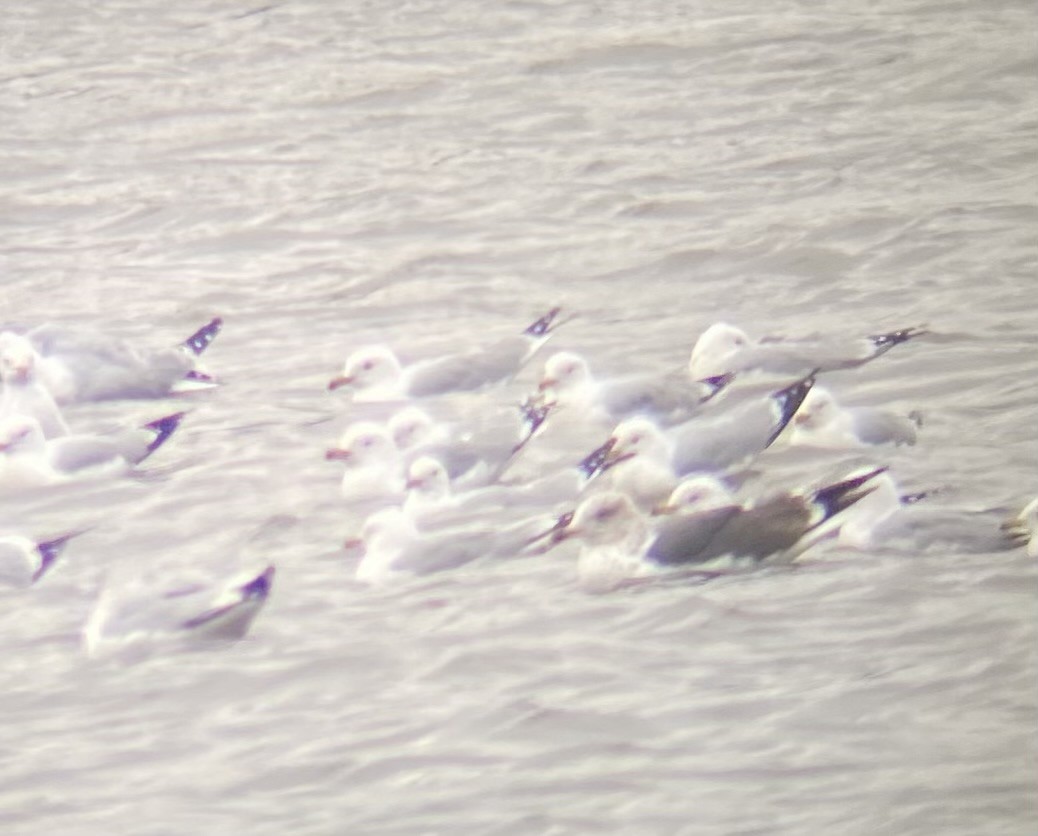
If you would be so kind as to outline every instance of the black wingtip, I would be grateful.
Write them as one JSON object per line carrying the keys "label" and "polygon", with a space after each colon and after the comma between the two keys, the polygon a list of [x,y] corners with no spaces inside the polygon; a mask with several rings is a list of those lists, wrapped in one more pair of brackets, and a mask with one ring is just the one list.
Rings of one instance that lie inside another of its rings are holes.
{"label": "black wingtip", "polygon": [[163,445],[179,426],[186,413],[182,411],[161,418],[143,425],[142,429],[154,432],[155,436],[148,445],[145,459]]}
{"label": "black wingtip", "polygon": [[543,336],[551,331],[556,318],[561,311],[561,307],[554,307],[524,330],[523,334],[534,337],[538,337]]}
{"label": "black wingtip", "polygon": [[528,548],[533,545],[542,541],[548,541],[547,545],[543,547],[540,553],[546,552],[563,539],[561,535],[570,524],[575,514],[575,510],[570,510],[560,515],[552,526],[544,531],[530,538],[523,544],[523,548]]}
{"label": "black wingtip", "polygon": [[183,375],[183,380],[199,383],[216,385],[218,382],[214,377],[204,372],[197,370],[190,370]]}
{"label": "black wingtip", "polygon": [[519,406],[527,437],[532,437],[544,423],[549,415],[557,405],[555,401],[550,401],[534,396],[528,396]]}
{"label": "black wingtip", "polygon": [[770,396],[779,406],[780,414],[765,447],[770,446],[779,436],[791,420],[816,382],[816,376],[821,369],[816,368],[805,377],[774,393]]}
{"label": "black wingtip", "polygon": [[243,600],[265,599],[270,593],[272,586],[275,573],[275,566],[269,565],[263,572],[252,580],[240,587]]}
{"label": "black wingtip", "polygon": [[858,476],[846,479],[815,491],[812,497],[814,503],[822,508],[824,515],[823,519],[827,519],[844,510],[860,500],[872,490],[860,491],[866,484],[877,476],[889,470],[889,466],[881,466]]}
{"label": "black wingtip", "polygon": [[714,397],[725,388],[732,383],[736,376],[735,372],[728,372],[721,374],[701,379],[696,382],[708,387],[708,392],[702,400],[704,403]]}
{"label": "black wingtip", "polygon": [[38,543],[36,547],[40,557],[40,566],[32,576],[31,582],[36,583],[47,573],[56,562],[62,553],[66,544],[78,534],[72,533],[58,538]]}
{"label": "black wingtip", "polygon": [[916,337],[929,333],[923,326],[914,326],[876,335],[871,335],[867,338],[875,348],[874,356],[878,356],[896,346]]}
{"label": "black wingtip", "polygon": [[223,322],[222,317],[216,317],[208,323],[200,328],[183,342],[182,346],[196,356],[201,355],[220,332]]}
{"label": "black wingtip", "polygon": [[615,445],[615,439],[610,438],[602,445],[594,450],[579,462],[577,466],[580,471],[584,474],[585,478],[589,480],[603,469],[612,450]]}

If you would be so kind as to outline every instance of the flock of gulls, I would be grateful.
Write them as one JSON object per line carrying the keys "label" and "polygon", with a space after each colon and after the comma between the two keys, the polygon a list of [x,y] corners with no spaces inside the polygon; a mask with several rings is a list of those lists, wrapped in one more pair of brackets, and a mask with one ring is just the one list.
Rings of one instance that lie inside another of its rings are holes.
{"label": "flock of gulls", "polygon": [[[717,322],[695,340],[687,367],[667,375],[596,376],[585,356],[558,348],[558,332],[568,320],[556,307],[516,335],[465,353],[404,363],[390,347],[375,345],[356,348],[327,387],[339,413],[348,412],[351,421],[324,457],[342,468],[341,495],[360,524],[344,544],[357,581],[378,586],[398,578],[523,557],[575,561],[579,586],[596,594],[638,584],[701,581],[766,565],[796,563],[820,549],[856,550],[956,537],[955,527],[924,525],[916,510],[934,502],[928,493],[904,494],[882,457],[885,446],[916,444],[922,417],[870,407],[845,407],[818,381],[836,370],[854,370],[927,333],[916,327],[851,340],[753,338],[737,327]],[[0,510],[6,498],[74,483],[125,476],[148,466],[149,456],[172,439],[185,414],[177,410],[109,435],[85,434],[71,429],[62,407],[86,401],[164,398],[187,391],[217,388],[220,382],[201,365],[202,355],[223,327],[216,318],[178,345],[152,350],[82,328],[49,326],[0,332]],[[237,638],[244,635],[271,592],[276,567],[209,585],[171,586],[128,601],[102,592],[83,630],[87,649],[94,652],[110,634]],[[0,537],[0,582],[16,588],[42,584],[79,532],[25,532],[8,520]],[[1038,557],[1037,498],[1000,526],[979,515],[958,520],[983,550],[1023,547]],[[783,447],[822,452],[814,479],[794,490],[768,488],[759,458],[766,449]],[[506,392],[529,378],[526,397],[510,401]]]}

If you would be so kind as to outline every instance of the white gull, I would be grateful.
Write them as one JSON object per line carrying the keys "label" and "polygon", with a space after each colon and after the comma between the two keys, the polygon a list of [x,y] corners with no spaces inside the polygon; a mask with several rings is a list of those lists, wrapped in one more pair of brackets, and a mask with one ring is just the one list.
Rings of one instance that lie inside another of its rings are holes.
{"label": "white gull", "polygon": [[540,392],[563,408],[577,412],[587,420],[614,423],[623,418],[638,414],[647,414],[670,423],[686,420],[730,381],[730,377],[709,381],[691,383],[685,378],[633,376],[599,380],[592,375],[589,364],[582,356],[570,351],[560,351],[550,356],[545,362],[538,386]]}
{"label": "white gull", "polygon": [[100,478],[123,475],[161,447],[176,429],[185,413],[179,412],[134,428],[130,428],[111,435],[72,434],[49,440],[45,439],[38,421],[27,415],[16,415],[0,420],[0,492],[8,493],[88,478]]}
{"label": "white gull", "polygon": [[61,554],[66,544],[75,535],[70,535],[44,541],[37,541],[21,535],[0,535],[0,583],[18,587],[27,587],[39,581],[53,566]]}
{"label": "white gull", "polygon": [[420,531],[409,515],[401,508],[392,507],[377,511],[369,516],[362,525],[359,537],[345,541],[345,547],[349,553],[363,554],[355,573],[356,580],[370,584],[381,584],[401,576],[419,576],[460,567],[481,558],[495,559],[519,556],[534,530],[543,528],[543,517],[502,525],[487,519],[470,519],[467,526]]}
{"label": "white gull", "polygon": [[0,419],[19,414],[29,415],[38,421],[45,438],[54,438],[68,434],[69,429],[52,394],[39,378],[37,371],[37,353],[27,338],[12,332],[0,333],[0,378],[3,384],[2,396],[0,396]]}
{"label": "white gull", "polygon": [[774,338],[755,340],[740,328],[724,323],[716,323],[703,332],[692,349],[689,362],[689,374],[695,381],[726,374],[754,370],[780,374],[801,374],[812,369],[823,371],[859,366],[882,355],[895,346],[926,333],[923,329],[915,327],[859,338],[787,339]]}
{"label": "white gull", "polygon": [[348,386],[353,392],[355,401],[392,401],[435,396],[453,392],[472,391],[513,378],[560,325],[555,321],[560,309],[555,308],[517,335],[503,339],[482,349],[416,362],[405,366],[391,349],[382,345],[371,345],[358,348],[346,360],[342,372],[328,383],[329,391]]}
{"label": "white gull", "polygon": [[883,444],[914,445],[917,435],[916,431],[921,422],[917,413],[907,416],[872,407],[842,407],[827,389],[816,385],[804,400],[793,419],[787,437],[789,444],[839,449],[843,448]]}
{"label": "white gull", "polygon": [[276,568],[272,564],[259,573],[243,573],[215,582],[155,586],[141,583],[118,589],[109,586],[101,594],[83,630],[84,643],[88,653],[94,655],[111,642],[117,645],[144,640],[166,639],[183,640],[241,639],[269,597]]}
{"label": "white gull", "polygon": [[198,359],[219,332],[223,321],[216,317],[178,345],[153,348],[134,345],[124,340],[83,328],[52,325],[39,326],[25,333],[39,356],[37,362],[39,375],[58,403],[129,398],[160,398],[177,391],[213,385],[213,379],[198,364]]}
{"label": "white gull", "polygon": [[351,424],[342,433],[337,444],[326,451],[325,459],[343,463],[345,469],[341,484],[341,492],[344,498],[350,501],[374,499],[399,498],[403,496],[405,478],[403,460],[387,430],[380,424],[369,421],[359,421]]}
{"label": "white gull", "polygon": [[723,470],[744,462],[766,449],[784,429],[814,384],[814,376],[809,376],[764,397],[744,400],[732,407],[722,406],[674,427],[663,429],[645,417],[630,418],[618,424],[606,442],[586,457],[579,465],[589,478],[607,471],[612,471],[611,484],[613,488],[630,495],[644,511],[662,501],[676,485],[680,477],[693,472]]}
{"label": "white gull", "polygon": [[579,476],[572,468],[523,484],[497,484],[456,491],[445,466],[432,456],[421,456],[410,463],[406,485],[407,494],[402,508],[422,529],[429,525],[464,524],[472,514],[492,510],[527,508],[548,508],[574,499],[579,491]]}

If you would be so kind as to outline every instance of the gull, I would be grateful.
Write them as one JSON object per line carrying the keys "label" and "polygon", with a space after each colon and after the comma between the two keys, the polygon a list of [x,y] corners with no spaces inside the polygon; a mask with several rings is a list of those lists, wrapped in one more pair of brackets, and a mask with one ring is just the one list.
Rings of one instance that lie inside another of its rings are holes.
{"label": "gull", "polygon": [[522,425],[514,420],[514,413],[509,410],[509,421],[489,420],[476,429],[466,429],[433,420],[427,411],[414,405],[410,405],[393,414],[386,423],[386,428],[406,465],[423,456],[430,456],[440,461],[447,470],[449,478],[457,484],[472,487],[492,483],[500,477],[522,438]]}
{"label": "gull", "polygon": [[616,469],[612,477],[612,487],[631,496],[640,507],[647,510],[663,500],[675,486],[679,478],[693,472],[723,470],[752,458],[768,447],[785,428],[814,384],[813,373],[763,398],[745,400],[734,407],[703,414],[684,423],[664,430],[646,417],[629,418],[617,425],[605,443],[586,457],[579,465],[589,479],[600,473]]}
{"label": "gull", "polygon": [[[879,549],[914,555],[930,552],[945,554],[950,552],[982,554],[1000,551],[1027,544],[1031,556],[1038,556],[1038,547],[1032,538],[1038,523],[1038,499],[1022,510],[1019,515],[1002,523],[1001,532],[991,518],[991,510],[933,507],[922,501],[944,492],[940,489],[904,494],[889,473],[882,473],[870,482],[871,492],[839,516],[838,525],[821,526],[803,540],[801,552],[822,541],[831,541],[839,550],[868,551]],[[813,556],[812,551],[795,559]]]}
{"label": "gull", "polygon": [[498,559],[520,555],[531,534],[531,526],[543,528],[542,517],[502,526],[490,524],[484,520],[484,527],[474,528],[471,521],[466,527],[420,531],[409,515],[402,508],[390,507],[372,513],[362,525],[359,537],[345,541],[347,552],[364,554],[355,572],[356,581],[377,585],[401,576],[420,576],[459,567],[481,558]]}
{"label": "gull", "polygon": [[670,423],[689,418],[700,406],[711,399],[732,379],[730,375],[690,384],[687,379],[656,378],[632,376],[607,380],[595,380],[585,358],[571,351],[560,351],[550,356],[545,362],[537,389],[551,400],[592,420],[614,422],[638,414],[649,414],[666,420]]}
{"label": "gull", "polygon": [[551,546],[568,539],[579,539],[578,574],[579,584],[589,592],[608,592],[636,579],[679,573],[686,575],[715,574],[757,566],[764,560],[796,548],[800,539],[869,493],[868,481],[881,471],[876,470],[805,493],[779,493],[755,503],[742,504],[729,495],[704,497],[698,509],[668,516],[652,524],[626,495],[613,491],[594,494],[583,501],[568,520],[564,516],[550,533]]}
{"label": "gull", "polygon": [[393,498],[402,496],[404,489],[404,465],[400,454],[386,429],[377,423],[369,421],[358,421],[348,426],[341,435],[336,446],[329,448],[325,455],[326,460],[343,462],[346,468],[341,483],[341,493],[345,499],[352,501],[375,498]]}
{"label": "gull", "polygon": [[84,628],[83,636],[87,654],[96,655],[106,643],[113,641],[126,642],[143,639],[170,638],[183,640],[206,639],[241,639],[269,597],[276,568],[271,564],[258,574],[244,573],[216,583],[201,583],[153,588],[141,585],[117,592],[110,587],[101,594]]}
{"label": "gull", "polygon": [[72,434],[49,440],[45,439],[38,420],[26,415],[16,415],[0,420],[0,492],[15,492],[25,489],[89,478],[123,475],[161,447],[177,428],[185,413],[179,412],[142,425],[110,435]]}
{"label": "gull", "polygon": [[177,391],[213,385],[213,379],[198,366],[197,360],[220,331],[222,319],[215,318],[178,345],[159,348],[144,348],[88,329],[49,325],[40,326],[25,333],[37,353],[37,364],[40,377],[58,403],[65,403],[127,398],[160,398]]}
{"label": "gull", "polygon": [[37,541],[21,535],[0,535],[0,583],[18,587],[27,587],[37,582],[51,569],[74,534],[67,535],[46,541]]}
{"label": "gull", "polygon": [[804,400],[793,419],[788,439],[790,444],[829,448],[841,448],[883,444],[912,445],[916,442],[916,430],[922,421],[917,413],[903,416],[885,410],[869,407],[841,407],[832,393],[820,386],[815,386]]}
{"label": "gull", "polygon": [[0,333],[0,379],[3,383],[3,392],[0,398],[0,418],[21,414],[29,415],[38,421],[45,437],[49,439],[67,435],[69,430],[59,408],[50,391],[37,376],[37,354],[31,343],[23,336],[10,332]]}
{"label": "gull", "polygon": [[448,523],[462,524],[475,512],[524,506],[545,506],[573,499],[579,491],[579,475],[570,469],[521,485],[492,485],[455,492],[446,467],[432,456],[420,456],[409,465],[406,484],[407,494],[402,508],[422,529],[431,524],[442,526]]}
{"label": "gull", "polygon": [[1027,504],[1017,515],[1003,523],[1002,528],[1012,545],[1016,546],[1026,544],[1026,552],[1029,557],[1038,557],[1038,497]]}
{"label": "gull", "polygon": [[781,374],[799,374],[812,369],[823,371],[856,367],[880,356],[895,346],[928,332],[919,327],[912,327],[881,334],[854,339],[774,339],[752,340],[745,331],[726,323],[715,323],[700,336],[692,349],[689,362],[689,375],[695,380],[752,370]]}
{"label": "gull", "polygon": [[561,309],[554,308],[517,335],[503,339],[480,350],[417,362],[404,366],[392,350],[382,345],[371,345],[358,348],[346,360],[342,373],[328,383],[329,391],[347,386],[354,391],[354,401],[388,401],[428,397],[453,392],[472,391],[513,378],[550,337],[561,323],[555,321]]}
{"label": "gull", "polygon": [[[817,543],[834,537],[841,547],[863,550],[873,545],[877,537],[889,528],[888,524],[901,508],[922,499],[923,494],[903,496],[886,468],[877,468],[866,474],[869,490],[860,494],[850,506],[845,506],[838,518],[822,520],[798,540],[795,551],[798,555]],[[652,510],[654,516],[695,513],[731,505],[734,501],[734,494],[730,487],[717,477],[710,474],[700,474],[683,479],[674,489],[667,501]]]}

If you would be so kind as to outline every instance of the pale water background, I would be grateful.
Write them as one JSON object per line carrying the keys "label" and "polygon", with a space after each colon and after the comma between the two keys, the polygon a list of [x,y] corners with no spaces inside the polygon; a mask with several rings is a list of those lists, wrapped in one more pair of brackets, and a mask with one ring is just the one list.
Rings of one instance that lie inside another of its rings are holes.
{"label": "pale water background", "polygon": [[[864,334],[925,321],[938,335],[834,381],[856,400],[926,413],[920,445],[883,454],[910,488],[943,487],[942,506],[976,510],[982,527],[1038,491],[1038,325],[1036,8],[1028,2],[882,0],[874,3],[335,2],[85,2],[7,4],[0,33],[0,321],[98,323],[116,334],[159,344],[181,339],[214,314],[227,322],[208,359],[227,386],[196,398],[181,434],[151,463],[152,476],[1,505],[7,526],[44,533],[95,523],[36,590],[0,593],[0,831],[11,834],[359,833],[1032,834],[1038,794],[1038,679],[1034,561],[1017,552],[940,549],[914,556],[877,553],[709,584],[594,597],[579,592],[567,557],[472,568],[379,592],[357,586],[338,546],[352,528],[322,451],[350,417],[348,402],[323,390],[349,348],[374,339],[417,348],[451,339],[468,347],[514,331],[555,303],[581,314],[558,335],[558,345],[585,350],[601,371],[665,370],[681,364],[700,329],[722,317],[756,332]],[[77,637],[102,579],[144,567],[175,577],[182,567],[233,568],[277,562],[275,593],[245,642],[198,652],[89,660]],[[105,404],[72,413],[78,427],[155,417],[180,403]]]}

